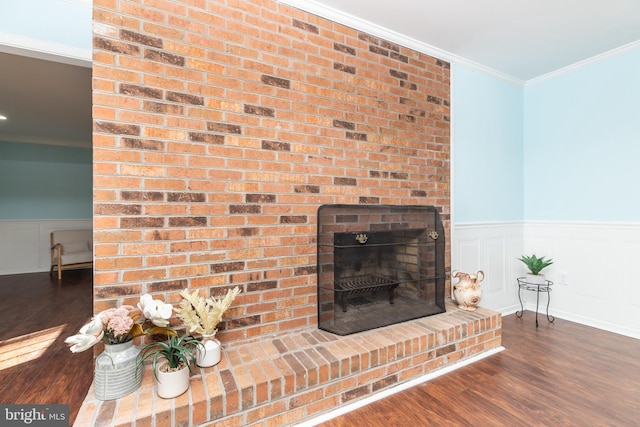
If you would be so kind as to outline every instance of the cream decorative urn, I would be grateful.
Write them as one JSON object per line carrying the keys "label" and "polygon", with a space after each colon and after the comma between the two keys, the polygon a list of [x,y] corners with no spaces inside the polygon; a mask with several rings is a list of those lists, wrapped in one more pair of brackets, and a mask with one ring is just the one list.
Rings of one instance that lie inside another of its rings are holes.
{"label": "cream decorative urn", "polygon": [[460,280],[453,287],[453,294],[459,308],[468,311],[475,311],[481,299],[483,292],[480,284],[484,279],[484,271],[479,270],[474,274],[468,274],[454,270],[451,274],[451,278],[457,278]]}

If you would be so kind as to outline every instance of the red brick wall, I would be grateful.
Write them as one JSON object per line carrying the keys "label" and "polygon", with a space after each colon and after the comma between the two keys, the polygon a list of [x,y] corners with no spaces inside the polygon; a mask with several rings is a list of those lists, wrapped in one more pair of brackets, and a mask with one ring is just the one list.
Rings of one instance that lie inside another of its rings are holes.
{"label": "red brick wall", "polygon": [[235,285],[243,287],[219,336],[225,342],[242,340],[316,324],[316,212],[320,204],[403,204],[434,205],[440,210],[447,235],[446,270],[449,264],[449,63],[272,1],[160,0],[94,0],[94,51],[93,84],[94,148],[95,311],[125,302],[134,304],[145,291],[177,303],[181,288],[200,288],[216,295]]}

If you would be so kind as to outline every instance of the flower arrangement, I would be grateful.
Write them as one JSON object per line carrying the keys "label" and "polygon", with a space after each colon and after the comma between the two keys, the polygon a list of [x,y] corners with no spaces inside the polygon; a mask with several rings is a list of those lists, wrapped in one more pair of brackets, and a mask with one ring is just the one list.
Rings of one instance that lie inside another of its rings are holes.
{"label": "flower arrangement", "polygon": [[207,336],[214,336],[217,332],[217,327],[223,316],[232,303],[235,298],[240,292],[240,288],[236,286],[235,288],[229,289],[226,295],[223,299],[217,299],[213,297],[204,298],[199,295],[197,290],[192,293],[185,289],[181,292],[182,300],[179,308],[175,308],[179,317],[190,333],[195,333]]}
{"label": "flower arrangement", "polygon": [[[85,351],[101,340],[106,344],[119,344],[127,342],[139,336],[151,333],[164,333],[175,334],[168,326],[173,309],[172,305],[153,299],[151,295],[143,294],[137,306],[137,311],[133,306],[125,305],[103,311],[94,316],[91,322],[83,326],[77,334],[67,338],[64,342],[70,345],[70,350],[74,353]],[[145,330],[144,326],[149,321],[152,325]]]}
{"label": "flower arrangement", "polygon": [[109,309],[104,311],[97,316],[104,325],[103,339],[106,344],[119,344],[127,341],[131,338],[129,334],[134,324],[133,318],[128,314],[133,310],[132,306],[125,305],[118,308]]}

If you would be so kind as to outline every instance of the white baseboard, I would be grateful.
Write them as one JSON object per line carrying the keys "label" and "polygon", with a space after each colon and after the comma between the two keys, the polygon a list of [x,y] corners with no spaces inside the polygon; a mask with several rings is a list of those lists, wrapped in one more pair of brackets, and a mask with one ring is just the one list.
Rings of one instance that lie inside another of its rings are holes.
{"label": "white baseboard", "polygon": [[[603,330],[609,332],[634,338],[640,339],[640,332],[634,329],[625,327],[601,320],[579,315],[572,313],[550,308],[548,313],[555,318],[561,319]],[[516,307],[513,306],[495,310],[499,312],[504,316],[510,315],[515,313],[521,309],[519,305]],[[538,308],[539,321],[546,321],[546,303]],[[524,310],[529,312],[534,315],[536,308],[535,303],[529,302],[524,305]]]}
{"label": "white baseboard", "polygon": [[[572,313],[556,310],[550,310],[550,314],[558,318],[588,326],[606,331],[633,338],[640,339],[640,331],[637,329],[630,328],[598,319],[583,316]],[[535,310],[535,305],[532,309]]]}
{"label": "white baseboard", "polygon": [[372,403],[422,383],[427,382],[448,373],[503,351],[504,347],[501,346],[449,365],[441,369],[429,373],[391,388],[369,396],[366,398],[340,407],[334,410],[296,425],[298,427],[312,427]]}

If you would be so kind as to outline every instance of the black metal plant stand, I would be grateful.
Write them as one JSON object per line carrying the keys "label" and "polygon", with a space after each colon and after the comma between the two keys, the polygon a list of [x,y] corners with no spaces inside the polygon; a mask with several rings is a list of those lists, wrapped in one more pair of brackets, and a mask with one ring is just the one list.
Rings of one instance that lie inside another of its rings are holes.
{"label": "black metal plant stand", "polygon": [[539,284],[528,282],[526,277],[521,277],[517,279],[518,285],[518,295],[521,307],[521,310],[516,312],[516,316],[520,319],[523,315],[524,309],[521,297],[521,290],[536,292],[536,329],[538,326],[538,313],[540,293],[547,293],[547,300],[546,315],[548,322],[553,323],[555,318],[549,314],[550,294],[553,281],[545,280],[543,284]]}

